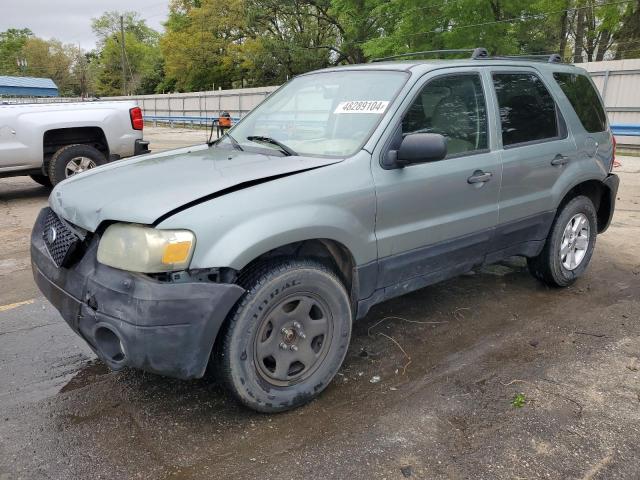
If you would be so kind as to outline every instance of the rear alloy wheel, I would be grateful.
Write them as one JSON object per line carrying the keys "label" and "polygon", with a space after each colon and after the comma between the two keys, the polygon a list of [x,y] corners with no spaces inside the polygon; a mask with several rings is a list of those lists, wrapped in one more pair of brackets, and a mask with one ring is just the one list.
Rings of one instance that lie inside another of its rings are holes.
{"label": "rear alloy wheel", "polygon": [[347,352],[351,331],[352,315],[348,293],[336,274],[327,266],[312,260],[277,260],[254,267],[242,274],[238,282],[247,290],[242,300],[233,310],[218,339],[216,350],[218,371],[227,388],[246,406],[262,412],[275,412],[287,410],[301,405],[316,397],[331,381],[338,371]]}
{"label": "rear alloy wheel", "polygon": [[573,216],[565,228],[562,236],[559,255],[563,266],[567,270],[572,271],[579,267],[579,266],[584,259],[587,253],[590,241],[590,227],[588,219],[584,213],[579,213]]}
{"label": "rear alloy wheel", "polygon": [[591,259],[595,245],[597,232],[597,214],[592,202],[587,196],[577,196],[564,205],[557,215],[542,251],[538,256],[528,259],[528,266],[533,275],[548,285],[556,287],[565,287],[570,285],[584,273]]}
{"label": "rear alloy wheel", "polygon": [[65,179],[82,173],[95,167],[106,163],[106,158],[100,151],[89,145],[78,144],[74,145],[70,145],[60,148],[53,156],[49,164],[49,177],[54,185]]}

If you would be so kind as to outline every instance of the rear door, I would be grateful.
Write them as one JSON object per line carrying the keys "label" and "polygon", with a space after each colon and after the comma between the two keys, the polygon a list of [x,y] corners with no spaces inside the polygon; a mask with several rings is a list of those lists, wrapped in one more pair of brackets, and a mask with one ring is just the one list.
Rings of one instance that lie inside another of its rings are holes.
{"label": "rear door", "polygon": [[[498,218],[498,199],[501,177],[500,155],[492,151],[489,129],[487,98],[479,69],[469,68],[446,74],[441,70],[431,73],[415,85],[390,125],[390,133],[379,155],[374,155],[373,171],[377,198],[376,232],[379,260],[378,288],[384,288],[387,297],[440,280],[465,271],[482,262]],[[448,156],[442,160],[408,166],[401,169],[385,170],[377,160],[392,150],[397,150],[404,136],[420,132],[440,133],[448,138]]]}
{"label": "rear door", "polygon": [[[491,252],[499,252],[511,247],[514,254],[527,254],[527,242],[544,240],[555,214],[557,196],[553,191],[570,163],[575,161],[577,154],[575,142],[568,131],[566,122],[549,87],[542,75],[533,68],[519,67],[515,69],[497,67],[492,69],[491,74],[497,109],[496,115],[499,120],[499,133],[498,138],[503,167],[502,185],[499,202],[499,216],[495,239],[492,243]],[[535,244],[528,245],[535,250]],[[526,250],[519,251],[518,246]]]}

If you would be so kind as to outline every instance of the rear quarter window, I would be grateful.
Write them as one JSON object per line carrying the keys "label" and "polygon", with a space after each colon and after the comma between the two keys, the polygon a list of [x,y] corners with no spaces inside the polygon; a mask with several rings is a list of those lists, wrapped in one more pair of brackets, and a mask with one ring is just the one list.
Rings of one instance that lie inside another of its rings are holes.
{"label": "rear quarter window", "polygon": [[556,72],[552,75],[568,99],[586,131],[592,133],[605,131],[607,127],[606,116],[599,97],[592,83],[585,75],[568,73]]}

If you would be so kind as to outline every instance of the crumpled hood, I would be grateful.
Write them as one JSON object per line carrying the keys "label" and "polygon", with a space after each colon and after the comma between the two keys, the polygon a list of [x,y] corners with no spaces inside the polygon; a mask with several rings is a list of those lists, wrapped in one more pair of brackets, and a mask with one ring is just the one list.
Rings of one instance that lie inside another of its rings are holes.
{"label": "crumpled hood", "polygon": [[118,161],[71,178],[57,185],[49,199],[50,207],[66,220],[88,231],[95,231],[103,220],[112,220],[146,224],[151,224],[164,215],[187,204],[230,188],[241,186],[248,182],[258,181],[337,163],[340,159],[319,158],[292,156],[288,157],[276,156],[199,145],[192,147]]}

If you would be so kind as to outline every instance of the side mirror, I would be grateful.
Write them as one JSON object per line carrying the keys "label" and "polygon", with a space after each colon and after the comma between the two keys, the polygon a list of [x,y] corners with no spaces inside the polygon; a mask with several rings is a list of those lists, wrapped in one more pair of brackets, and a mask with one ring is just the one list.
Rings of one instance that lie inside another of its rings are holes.
{"label": "side mirror", "polygon": [[401,145],[397,151],[390,151],[386,162],[386,166],[392,168],[402,168],[408,165],[444,159],[447,154],[447,140],[442,134],[426,133],[408,134],[402,141]]}

